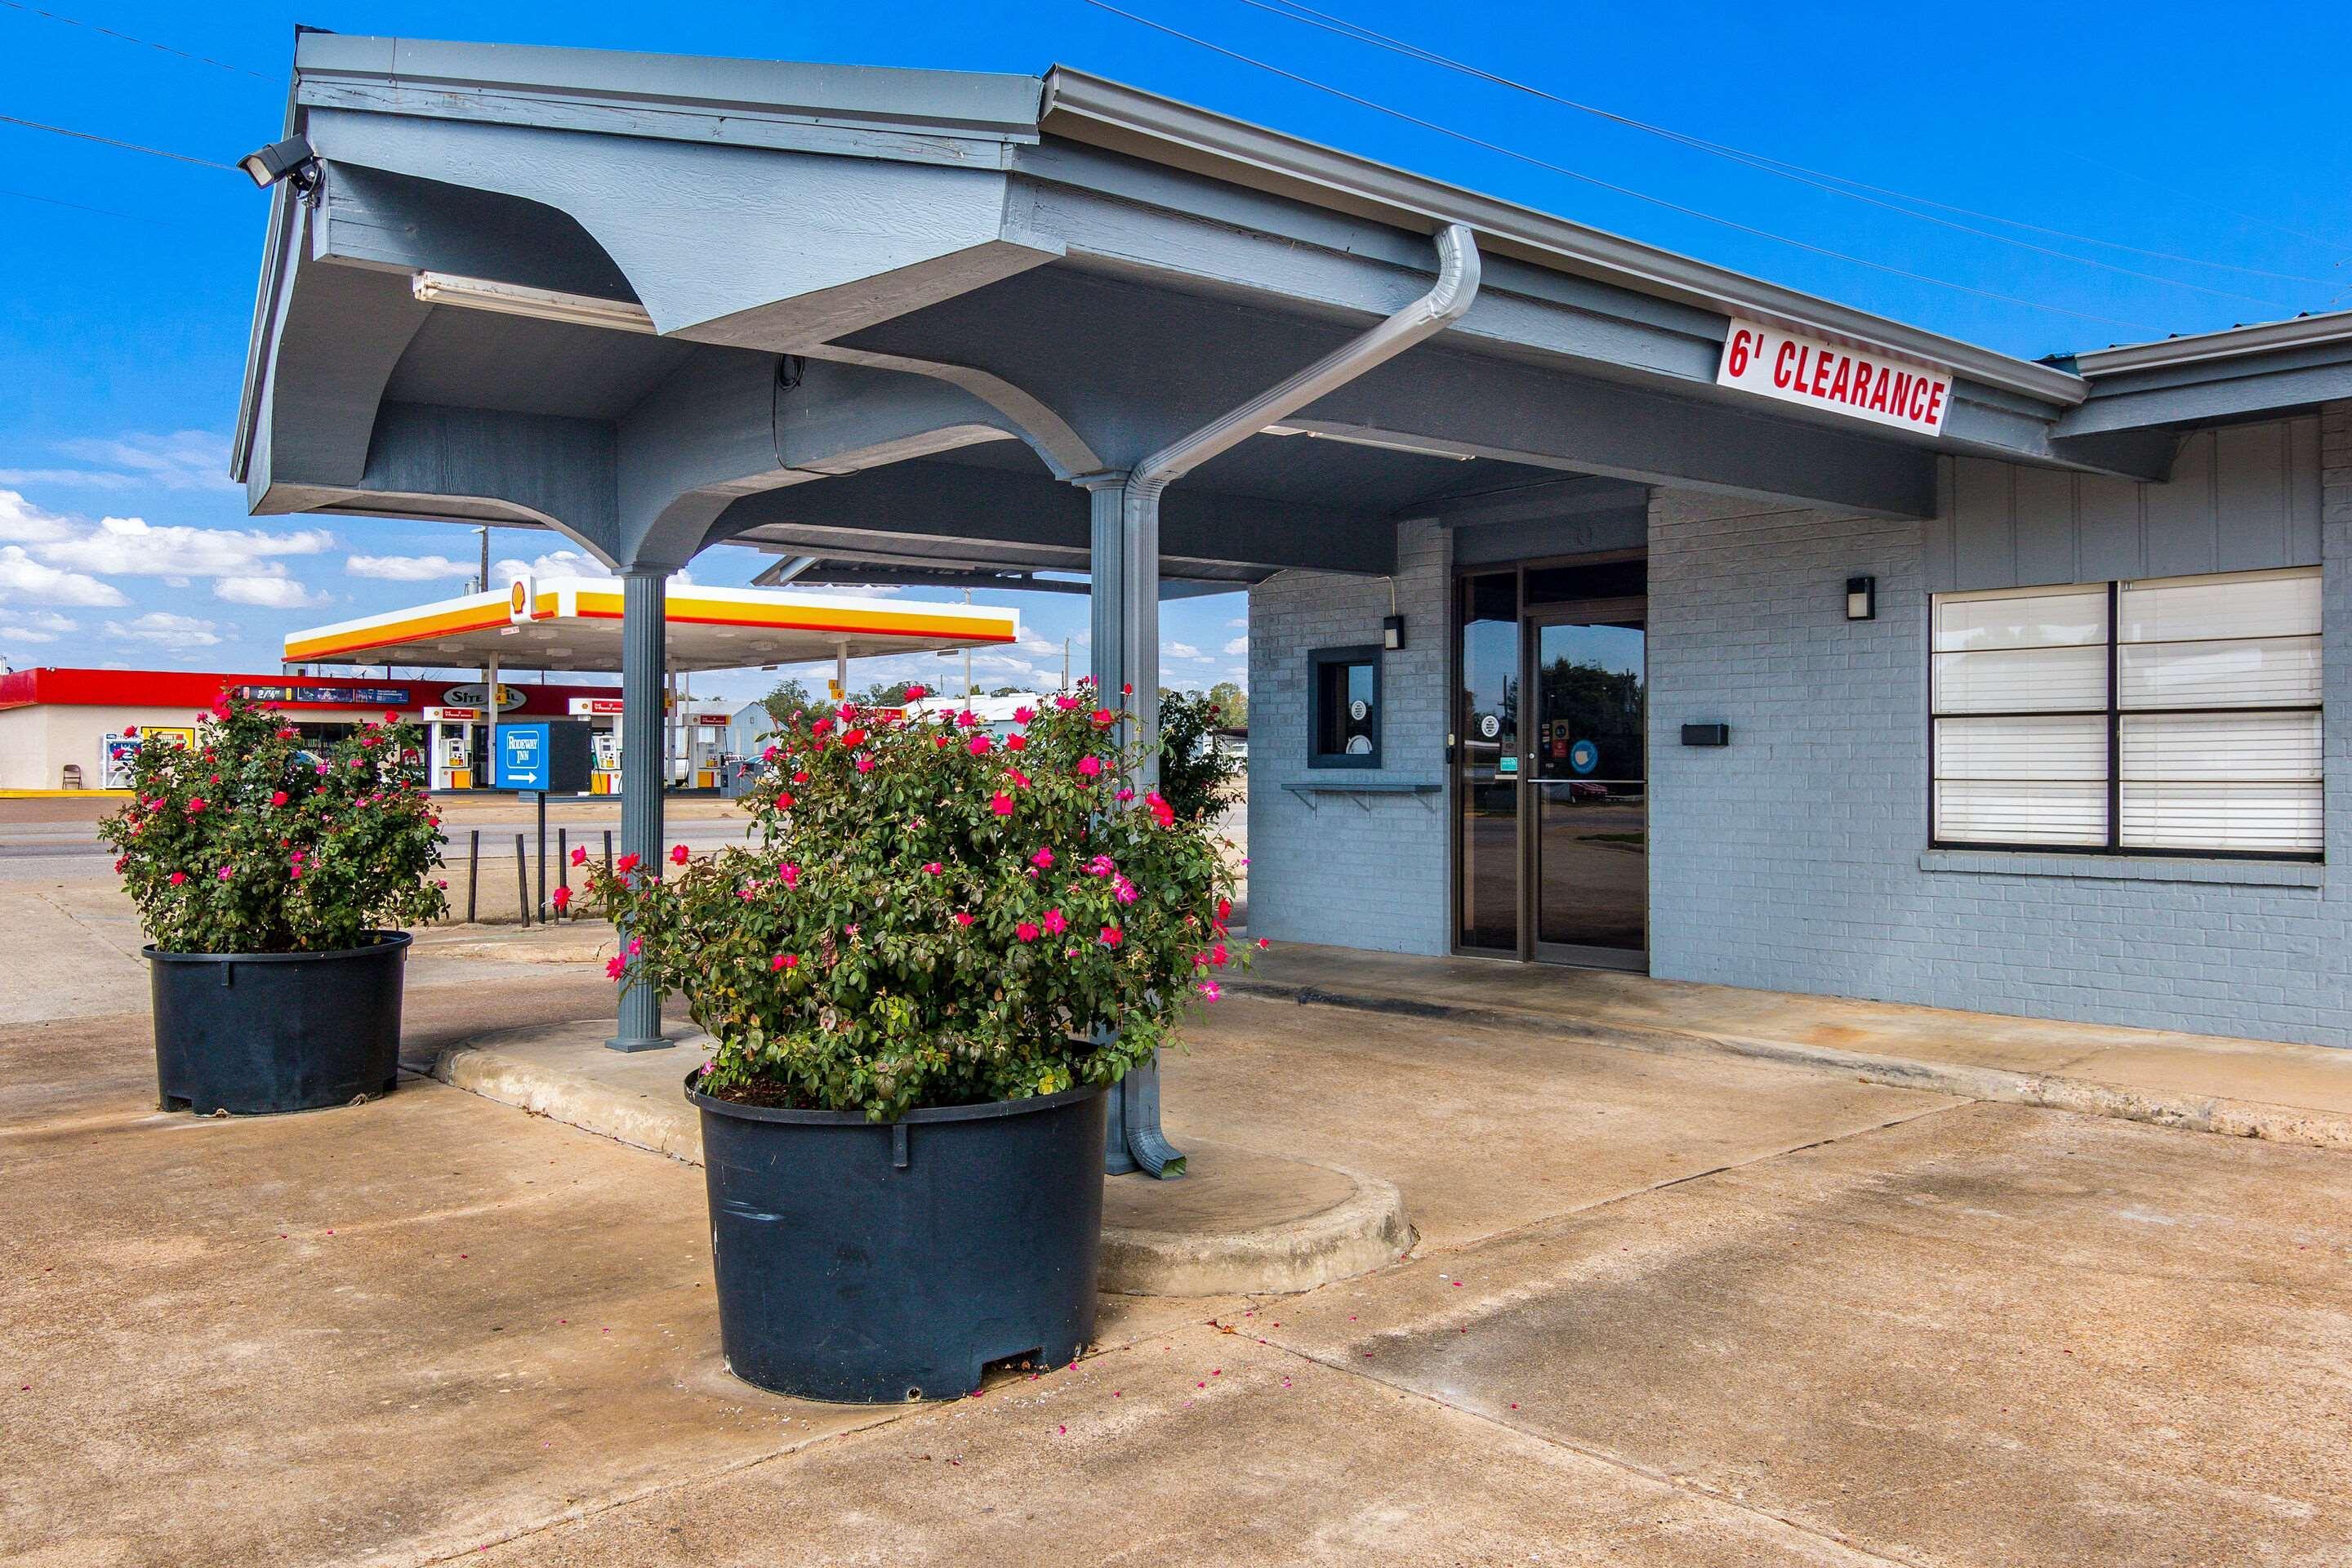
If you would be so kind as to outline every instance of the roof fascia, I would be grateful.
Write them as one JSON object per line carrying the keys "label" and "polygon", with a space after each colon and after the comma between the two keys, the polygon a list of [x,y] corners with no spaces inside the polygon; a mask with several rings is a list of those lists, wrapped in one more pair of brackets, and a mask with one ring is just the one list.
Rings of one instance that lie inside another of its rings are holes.
{"label": "roof fascia", "polygon": [[1470,224],[1484,247],[1544,266],[1708,309],[1874,345],[1948,367],[1969,379],[2064,408],[2084,401],[2084,380],[2060,369],[2008,356],[1518,205],[1056,65],[1046,78],[1042,131],[1426,233],[1451,220]]}

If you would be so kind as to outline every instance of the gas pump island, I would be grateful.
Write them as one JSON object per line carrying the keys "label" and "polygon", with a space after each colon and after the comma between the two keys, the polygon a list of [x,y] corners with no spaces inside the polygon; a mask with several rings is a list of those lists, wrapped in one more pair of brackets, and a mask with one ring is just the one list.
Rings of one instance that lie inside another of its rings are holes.
{"label": "gas pump island", "polygon": [[[530,689],[501,682],[502,672],[620,672],[622,658],[622,587],[614,578],[518,579],[503,591],[471,595],[294,633],[286,637],[284,658],[288,667],[402,665],[483,671],[478,683],[451,689],[446,705],[424,709],[434,790],[492,787],[488,762],[511,714],[528,703]],[[837,595],[675,585],[667,591],[665,637],[672,681],[662,734],[663,776],[671,789],[715,788],[726,767],[726,728],[735,704],[680,694],[678,679],[698,672],[834,659],[837,689],[845,689],[850,658],[925,651],[942,653],[1015,643],[1020,630],[1016,610],[961,605],[903,604]],[[618,794],[625,734],[620,692],[572,697],[563,717],[588,726],[588,794]]]}

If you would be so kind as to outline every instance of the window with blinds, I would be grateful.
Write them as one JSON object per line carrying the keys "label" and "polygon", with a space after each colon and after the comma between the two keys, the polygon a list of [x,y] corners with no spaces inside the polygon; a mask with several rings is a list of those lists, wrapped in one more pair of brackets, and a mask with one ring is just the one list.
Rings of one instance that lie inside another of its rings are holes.
{"label": "window with blinds", "polygon": [[1937,844],[2053,847],[2108,851],[2317,857],[2322,847],[2320,577],[2315,568],[1937,595],[1931,605],[1932,836]]}

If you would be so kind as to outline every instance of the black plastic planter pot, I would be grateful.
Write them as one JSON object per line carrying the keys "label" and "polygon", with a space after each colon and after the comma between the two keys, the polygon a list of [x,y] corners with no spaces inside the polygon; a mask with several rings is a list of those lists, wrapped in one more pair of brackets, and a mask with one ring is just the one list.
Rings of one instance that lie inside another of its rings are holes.
{"label": "black plastic planter pot", "polygon": [[982,1366],[1012,1356],[1055,1365],[1074,1359],[1094,1331],[1104,1177],[1105,1095],[1094,1087],[1020,1101],[913,1111],[898,1123],[875,1124],[854,1113],[773,1110],[730,1103],[697,1093],[689,1074],[687,1097],[700,1109],[723,1353],[734,1374],[773,1392],[837,1402],[878,1403],[961,1394],[978,1386]]}
{"label": "black plastic planter pot", "polygon": [[412,940],[404,931],[371,932],[369,945],[338,952],[249,954],[168,952],[149,945],[160,1103],[202,1115],[268,1113],[325,1108],[388,1093],[396,1079],[404,959]]}

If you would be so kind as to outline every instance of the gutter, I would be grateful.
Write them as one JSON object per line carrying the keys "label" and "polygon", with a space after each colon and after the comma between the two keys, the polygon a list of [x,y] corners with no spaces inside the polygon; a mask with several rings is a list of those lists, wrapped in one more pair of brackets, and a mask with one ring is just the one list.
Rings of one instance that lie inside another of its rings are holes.
{"label": "gutter", "polygon": [[1726,316],[1747,316],[1946,366],[1969,381],[2065,408],[2079,405],[2088,395],[2084,379],[2049,365],[2014,358],[1601,230],[1057,65],[1047,75],[1039,131],[1380,222],[1414,228],[1457,221],[1473,226],[1492,252],[1507,252],[1539,266],[1689,304]]}
{"label": "gutter", "polygon": [[1127,484],[1130,496],[1157,498],[1172,481],[1451,325],[1466,312],[1477,296],[1482,271],[1480,253],[1472,229],[1461,223],[1448,223],[1436,237],[1440,270],[1434,286],[1412,303],[1277,384],[1143,459],[1132,471]]}
{"label": "gutter", "polygon": [[2252,354],[2352,340],[2352,310],[2343,310],[2203,333],[2083,353],[2070,356],[2077,369],[2088,377],[2213,362]]}

